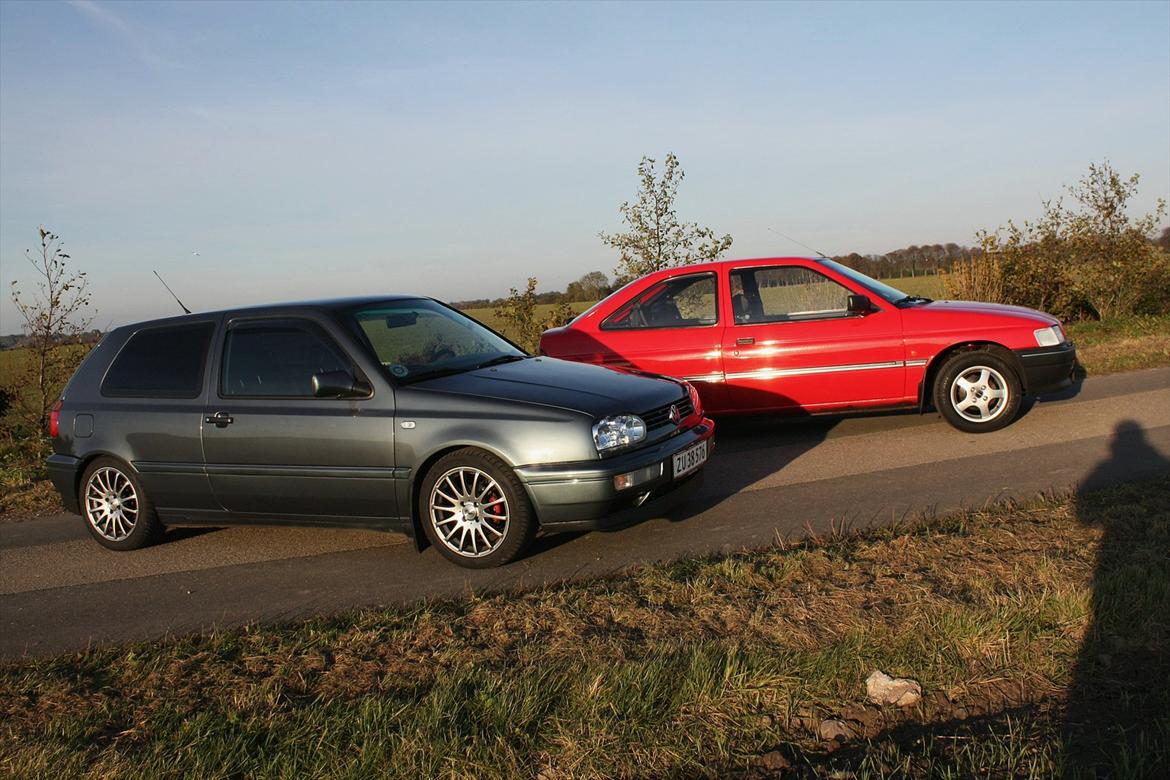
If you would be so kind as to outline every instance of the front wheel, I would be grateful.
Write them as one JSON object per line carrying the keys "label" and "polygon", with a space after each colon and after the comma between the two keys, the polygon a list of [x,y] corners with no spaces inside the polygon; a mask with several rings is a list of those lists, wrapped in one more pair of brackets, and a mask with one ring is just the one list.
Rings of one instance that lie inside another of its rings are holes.
{"label": "front wheel", "polygon": [[422,526],[430,542],[449,560],[467,568],[489,568],[510,562],[521,554],[535,535],[536,521],[528,496],[512,469],[491,454],[469,448],[448,454],[436,462],[425,478],[419,497]]}
{"label": "front wheel", "polygon": [[933,397],[935,407],[952,426],[962,431],[975,433],[995,431],[1007,426],[1015,419],[1021,403],[1022,387],[1016,371],[1004,360],[990,351],[978,350],[959,353],[948,358],[939,371],[934,384]]}

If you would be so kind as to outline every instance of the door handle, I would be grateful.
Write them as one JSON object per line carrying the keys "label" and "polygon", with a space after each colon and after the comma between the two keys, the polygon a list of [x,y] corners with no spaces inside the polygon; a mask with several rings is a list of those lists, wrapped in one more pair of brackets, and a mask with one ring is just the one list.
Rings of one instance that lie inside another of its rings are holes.
{"label": "door handle", "polygon": [[750,345],[754,345],[755,341],[753,337],[745,337],[741,338],[736,338],[736,346]]}
{"label": "door handle", "polygon": [[205,417],[205,423],[212,424],[219,428],[224,428],[234,422],[234,418],[226,412],[218,412],[213,415]]}

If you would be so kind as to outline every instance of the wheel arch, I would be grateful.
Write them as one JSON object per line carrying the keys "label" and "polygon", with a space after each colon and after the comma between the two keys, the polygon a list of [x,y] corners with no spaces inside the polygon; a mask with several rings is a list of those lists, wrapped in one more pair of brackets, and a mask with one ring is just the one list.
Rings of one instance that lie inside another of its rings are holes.
{"label": "wheel arch", "polygon": [[1019,359],[1013,351],[996,342],[985,340],[973,340],[954,344],[940,351],[928,362],[924,376],[918,387],[918,397],[919,413],[925,413],[932,405],[932,390],[939,371],[949,358],[956,354],[985,350],[1004,360],[1012,367],[1024,393],[1027,392],[1025,373]]}
{"label": "wheel arch", "polygon": [[74,492],[78,497],[79,505],[81,501],[81,490],[83,477],[90,466],[93,462],[103,457],[112,459],[129,467],[140,480],[138,471],[133,462],[113,452],[105,450],[93,450],[79,457],[77,468],[73,478],[74,484]]}

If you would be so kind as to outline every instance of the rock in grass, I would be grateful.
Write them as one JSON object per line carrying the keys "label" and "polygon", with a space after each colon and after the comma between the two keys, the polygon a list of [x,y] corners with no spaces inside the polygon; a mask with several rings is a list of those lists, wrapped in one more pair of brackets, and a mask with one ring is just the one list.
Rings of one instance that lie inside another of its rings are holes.
{"label": "rock in grass", "polygon": [[787,758],[778,750],[774,750],[759,757],[756,764],[761,768],[768,771],[778,771],[790,768],[791,765]]}
{"label": "rock in grass", "polygon": [[867,698],[870,703],[881,705],[892,705],[900,707],[909,707],[919,702],[922,697],[922,689],[920,684],[914,680],[903,678],[893,678],[879,670],[874,672],[866,679]]}
{"label": "rock in grass", "polygon": [[845,742],[857,737],[858,733],[850,724],[845,721],[837,719],[826,719],[821,722],[817,731],[819,738],[826,741],[834,741]]}

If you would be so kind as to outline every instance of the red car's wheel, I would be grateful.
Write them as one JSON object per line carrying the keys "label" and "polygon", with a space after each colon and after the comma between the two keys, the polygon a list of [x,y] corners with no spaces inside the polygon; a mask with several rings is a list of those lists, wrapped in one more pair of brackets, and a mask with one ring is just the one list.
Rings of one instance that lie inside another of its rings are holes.
{"label": "red car's wheel", "polygon": [[1015,419],[1021,403],[1022,387],[1015,370],[1003,359],[986,349],[956,354],[948,358],[937,374],[934,387],[934,405],[949,423],[960,430],[976,433],[998,430],[1008,425]]}

